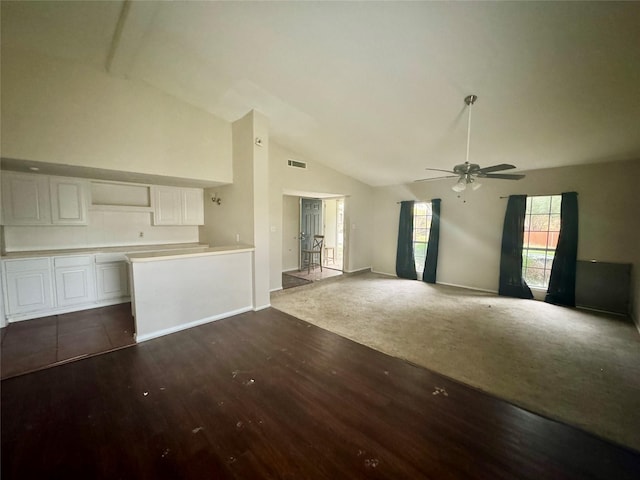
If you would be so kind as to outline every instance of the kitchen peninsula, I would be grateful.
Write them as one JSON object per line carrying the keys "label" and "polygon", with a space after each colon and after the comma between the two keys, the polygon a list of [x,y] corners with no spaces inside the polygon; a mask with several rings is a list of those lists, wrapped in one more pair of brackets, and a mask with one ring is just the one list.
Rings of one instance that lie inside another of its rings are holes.
{"label": "kitchen peninsula", "polygon": [[176,250],[160,252],[133,253],[127,255],[132,283],[132,308],[135,319],[136,342],[143,341],[251,310],[253,309],[253,247],[249,245],[235,245],[205,248],[199,251],[187,250]]}

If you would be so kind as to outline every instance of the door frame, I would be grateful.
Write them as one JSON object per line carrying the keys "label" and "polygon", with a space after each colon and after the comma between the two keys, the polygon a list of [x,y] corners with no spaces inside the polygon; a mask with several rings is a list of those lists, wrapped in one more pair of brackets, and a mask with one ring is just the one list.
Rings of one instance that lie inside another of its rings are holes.
{"label": "door frame", "polygon": [[[350,196],[342,193],[335,193],[317,192],[288,189],[283,189],[281,198],[284,204],[284,197],[293,197],[297,198],[298,210],[294,221],[297,223],[295,232],[296,242],[292,243],[291,235],[294,229],[282,229],[282,244],[291,246],[295,245],[298,251],[296,252],[297,264],[298,269],[300,266],[300,247],[299,234],[301,230],[300,220],[301,198],[326,199],[340,199],[344,202],[343,219],[343,240],[342,271],[347,273],[349,264],[349,251],[351,228],[349,228],[350,224]],[[293,267],[293,262],[281,265],[283,271],[289,270]],[[294,213],[291,208],[288,214],[287,218],[293,220]],[[288,256],[289,260],[293,260],[292,256]],[[281,262],[284,257],[281,253]]]}

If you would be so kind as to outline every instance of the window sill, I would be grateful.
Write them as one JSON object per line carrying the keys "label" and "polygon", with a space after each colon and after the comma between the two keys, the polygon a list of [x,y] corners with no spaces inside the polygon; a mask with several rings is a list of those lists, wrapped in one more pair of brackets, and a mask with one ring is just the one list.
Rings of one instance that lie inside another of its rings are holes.
{"label": "window sill", "polygon": [[535,300],[539,300],[544,301],[547,291],[547,289],[542,287],[530,287],[531,290]]}

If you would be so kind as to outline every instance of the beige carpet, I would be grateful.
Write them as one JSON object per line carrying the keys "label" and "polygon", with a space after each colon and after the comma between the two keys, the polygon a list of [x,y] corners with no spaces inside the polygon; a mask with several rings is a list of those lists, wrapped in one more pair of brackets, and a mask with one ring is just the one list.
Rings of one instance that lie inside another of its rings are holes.
{"label": "beige carpet", "polygon": [[405,359],[505,399],[528,410],[565,422],[640,451],[640,335],[633,324],[617,317],[553,306],[539,301],[513,299],[475,291],[367,273],[301,287],[272,294],[271,303],[273,307],[377,350]]}

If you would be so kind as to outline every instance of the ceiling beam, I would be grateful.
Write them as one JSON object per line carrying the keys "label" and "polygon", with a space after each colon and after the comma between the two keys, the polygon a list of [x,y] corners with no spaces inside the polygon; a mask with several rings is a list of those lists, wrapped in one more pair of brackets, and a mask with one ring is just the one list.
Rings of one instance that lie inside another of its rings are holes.
{"label": "ceiling beam", "polygon": [[143,38],[149,30],[157,12],[160,6],[161,2],[140,2],[129,0],[124,0],[119,18],[115,29],[106,61],[106,69],[108,73],[119,76],[126,76],[142,44]]}

